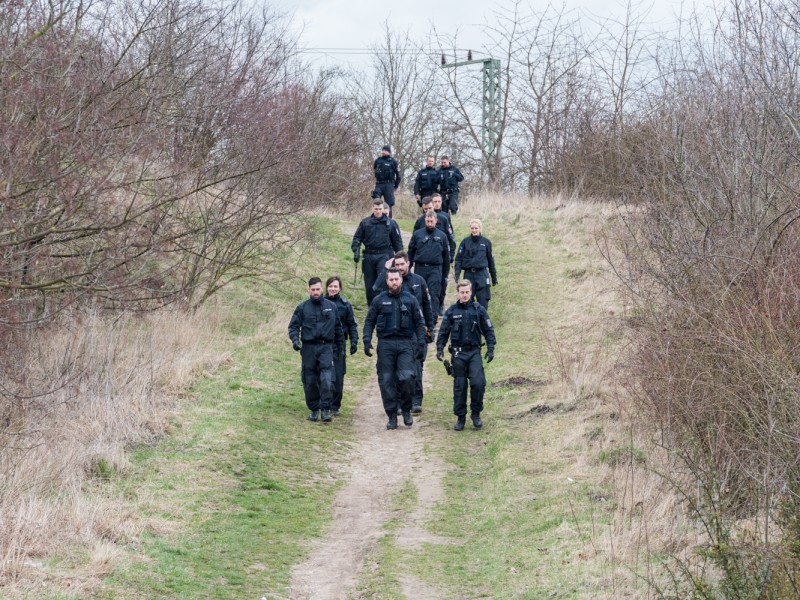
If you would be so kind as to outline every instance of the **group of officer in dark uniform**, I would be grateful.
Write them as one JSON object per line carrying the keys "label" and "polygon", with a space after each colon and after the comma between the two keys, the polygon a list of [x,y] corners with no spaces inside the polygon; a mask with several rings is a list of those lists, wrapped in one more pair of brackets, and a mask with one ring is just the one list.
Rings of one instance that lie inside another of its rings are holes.
{"label": "group of officer in dark uniform", "polygon": [[[387,145],[373,164],[376,182],[372,197],[372,214],[360,222],[351,244],[355,263],[361,262],[368,307],[362,335],[364,353],[371,358],[373,331],[377,336],[377,377],[389,430],[398,428],[398,413],[407,427],[413,426],[413,415],[422,412],[422,373],[429,343],[433,343],[438,317],[443,316],[436,338],[436,356],[453,377],[455,431],[465,429],[468,387],[470,394],[469,406],[474,427],[480,430],[486,382],[480,348],[486,344],[486,362],[493,361],[496,339],[488,312],[491,286],[498,284],[491,242],[482,235],[482,223],[476,219],[470,220],[470,233],[457,248],[450,216],[458,211],[458,184],[464,179],[459,170],[443,155],[439,170],[434,167],[435,159],[428,155],[425,167],[418,172],[413,191],[423,213],[416,223],[405,253],[399,228],[391,216],[395,192],[401,181],[400,170]],[[322,281],[315,276],[308,281],[309,299],[297,305],[288,328],[294,349],[301,352],[302,364],[301,376],[310,420],[328,422],[340,412],[344,376],[346,371],[345,344],[350,339],[350,355],[357,353],[358,331],[352,306],[341,294],[341,279],[333,275],[326,283],[326,296],[322,295]],[[458,301],[445,310],[444,303],[451,264],[457,286]],[[449,342],[450,361],[444,360],[444,351]]]}

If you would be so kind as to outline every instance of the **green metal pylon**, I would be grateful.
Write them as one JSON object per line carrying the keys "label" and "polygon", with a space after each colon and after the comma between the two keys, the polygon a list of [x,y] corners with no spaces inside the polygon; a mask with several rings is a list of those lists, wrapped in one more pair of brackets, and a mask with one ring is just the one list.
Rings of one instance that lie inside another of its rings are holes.
{"label": "green metal pylon", "polygon": [[482,116],[482,124],[481,141],[484,153],[488,161],[494,158],[497,150],[497,143],[499,135],[500,110],[499,105],[501,78],[501,60],[491,58],[472,60],[470,51],[468,60],[447,64],[443,53],[441,68],[455,68],[475,64],[481,64],[483,77]]}

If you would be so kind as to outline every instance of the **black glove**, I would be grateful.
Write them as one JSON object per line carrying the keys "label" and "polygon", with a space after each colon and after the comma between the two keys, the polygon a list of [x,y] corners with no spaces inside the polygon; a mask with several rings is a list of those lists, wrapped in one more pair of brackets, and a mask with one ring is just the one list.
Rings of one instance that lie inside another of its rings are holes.
{"label": "black glove", "polygon": [[458,211],[458,209],[451,209],[451,211],[452,215],[456,215]]}
{"label": "black glove", "polygon": [[492,282],[492,287],[497,286],[498,282],[497,283],[497,279],[493,279]]}
{"label": "black glove", "polygon": [[350,355],[354,355],[357,351],[357,343],[353,342],[350,346]]}
{"label": "black glove", "polygon": [[444,353],[443,349],[437,349],[436,357],[438,361],[443,361]]}
{"label": "black glove", "polygon": [[460,272],[458,271],[457,270],[454,274],[454,278],[457,283],[459,280]]}
{"label": "black glove", "polygon": [[493,349],[488,349],[485,356],[487,363],[493,362],[492,361],[494,357],[494,353]]}
{"label": "black glove", "polygon": [[300,351],[302,346],[300,341],[298,340],[293,340],[292,342],[292,346],[295,351]]}
{"label": "black glove", "polygon": [[366,356],[371,357],[372,357],[372,349],[371,345],[364,345],[364,352]]}
{"label": "black glove", "polygon": [[360,254],[357,250],[355,253],[354,251],[353,259],[355,263],[358,263],[360,260]]}
{"label": "black glove", "polygon": [[415,358],[420,361],[423,360],[424,356],[424,348],[422,345],[418,345],[418,346],[415,353]]}

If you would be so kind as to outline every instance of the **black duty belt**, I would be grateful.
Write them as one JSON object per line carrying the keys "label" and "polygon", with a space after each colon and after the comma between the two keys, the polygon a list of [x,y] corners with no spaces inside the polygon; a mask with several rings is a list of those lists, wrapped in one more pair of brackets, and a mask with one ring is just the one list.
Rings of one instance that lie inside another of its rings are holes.
{"label": "black duty belt", "polygon": [[393,253],[390,248],[378,249],[365,248],[365,254],[391,254]]}
{"label": "black duty belt", "polygon": [[415,265],[426,266],[441,266],[442,263],[433,263],[416,261],[414,263]]}
{"label": "black duty belt", "polygon": [[484,271],[489,267],[480,267],[478,268],[464,268],[463,270],[466,272],[472,272],[472,273]]}
{"label": "black duty belt", "polygon": [[302,345],[315,345],[330,344],[334,343],[333,340],[304,340]]}
{"label": "black duty belt", "polygon": [[462,352],[474,350],[478,349],[482,346],[478,345],[464,345],[462,346],[450,346],[449,348],[450,352]]}

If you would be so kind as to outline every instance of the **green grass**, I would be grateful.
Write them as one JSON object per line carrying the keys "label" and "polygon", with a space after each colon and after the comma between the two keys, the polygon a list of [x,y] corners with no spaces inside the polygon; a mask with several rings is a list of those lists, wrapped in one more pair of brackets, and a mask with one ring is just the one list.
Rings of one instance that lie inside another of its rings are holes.
{"label": "green grass", "polygon": [[[173,434],[156,445],[134,451],[132,472],[111,482],[114,491],[136,503],[150,524],[131,550],[132,559],[107,580],[103,597],[217,598],[270,597],[272,593],[284,593],[293,565],[302,559],[310,542],[331,518],[331,499],[341,483],[332,474],[331,465],[348,459],[347,448],[354,434],[348,408],[353,399],[345,396],[343,414],[331,426],[306,422],[307,414],[299,376],[299,355],[291,350],[287,334],[258,336],[259,327],[273,318],[281,321],[279,330],[284,332],[292,306],[304,298],[307,274],[329,275],[323,268],[344,271],[350,252],[332,252],[346,246],[348,238],[332,220],[318,219],[314,222],[316,250],[305,264],[306,272],[279,287],[247,282],[226,293],[232,317],[225,327],[233,343],[239,343],[226,367],[197,383],[176,424]],[[350,377],[365,378],[369,367],[350,360]]]}
{"label": "green grass", "polygon": [[[149,526],[130,549],[130,560],[107,579],[103,595],[108,598],[285,598],[291,571],[330,520],[333,496],[340,484],[330,466],[348,459],[354,431],[346,397],[344,414],[331,427],[307,422],[299,374],[299,356],[291,350],[285,330],[291,308],[304,297],[307,276],[340,274],[361,325],[366,308],[362,286],[352,289],[351,237],[335,219],[314,218],[314,250],[302,256],[302,272],[277,286],[243,282],[227,292],[223,301],[232,316],[226,328],[233,351],[228,365],[196,384],[168,438],[134,453],[132,471],[121,475],[98,465],[112,491],[132,500],[146,516]],[[490,314],[499,338],[494,362],[486,367],[488,381],[484,431],[453,432],[451,381],[434,359],[427,366],[434,388],[426,394],[424,443],[428,452],[442,455],[451,468],[444,481],[446,499],[435,506],[428,530],[456,542],[404,550],[396,544],[418,491],[412,477],[393,500],[394,518],[384,525],[385,534],[367,559],[356,590],[359,597],[400,599],[399,573],[410,572],[451,598],[609,598],[609,576],[601,559],[593,559],[595,532],[609,522],[611,505],[597,499],[611,496],[602,483],[572,469],[574,454],[598,454],[587,447],[597,432],[569,437],[577,426],[574,411],[557,409],[541,414],[528,410],[540,400],[537,386],[491,386],[512,376],[551,381],[553,369],[546,336],[564,323],[570,292],[591,270],[586,258],[564,247],[556,211],[536,211],[532,219],[515,211],[483,225],[493,243],[500,285],[492,290]],[[371,360],[349,360],[347,377],[357,387],[374,374]],[[459,214],[454,222],[458,242],[468,233],[467,218]],[[400,225],[409,231],[413,221],[402,218]],[[266,322],[269,334],[258,334]]]}
{"label": "green grass", "polygon": [[[510,213],[501,222],[484,222],[484,234],[492,240],[500,285],[493,289],[489,310],[499,339],[494,362],[486,366],[488,385],[485,400],[485,430],[476,433],[469,424],[464,432],[431,442],[453,467],[445,481],[447,500],[436,507],[431,526],[435,533],[461,541],[453,545],[428,545],[406,557],[407,564],[425,565],[417,575],[445,591],[448,598],[590,598],[605,594],[603,565],[580,558],[591,553],[593,528],[609,521],[609,508],[593,499],[603,493],[586,493],[578,482],[569,483],[570,459],[562,457],[561,437],[575,424],[573,415],[557,411],[540,418],[529,416],[523,422],[513,417],[522,405],[527,406],[536,401],[535,391],[491,387],[491,383],[511,377],[547,378],[551,366],[544,336],[561,321],[566,298],[560,291],[577,279],[568,274],[583,271],[582,259],[559,245],[553,213],[530,221]],[[440,392],[445,398],[437,404],[437,425],[448,428],[452,423],[449,393]],[[447,390],[452,381],[433,367],[434,389]],[[467,227],[458,216],[455,225],[460,232]]]}

